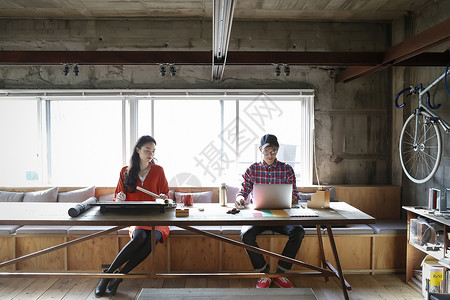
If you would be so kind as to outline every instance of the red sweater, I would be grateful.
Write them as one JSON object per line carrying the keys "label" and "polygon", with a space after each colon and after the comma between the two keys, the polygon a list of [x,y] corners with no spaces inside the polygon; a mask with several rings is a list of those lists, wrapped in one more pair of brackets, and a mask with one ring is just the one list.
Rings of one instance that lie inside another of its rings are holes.
{"label": "red sweater", "polygon": [[[147,190],[157,194],[162,194],[168,195],[169,191],[167,179],[166,179],[163,168],[160,165],[152,164],[150,169],[143,183],[138,179],[137,185]],[[135,193],[129,193],[125,192],[124,186],[125,178],[125,174],[127,170],[127,165],[121,169],[119,181],[115,191],[115,195],[114,200],[115,202],[115,198],[119,192],[123,192],[126,196],[126,201],[155,201],[154,197],[140,191],[136,191]],[[170,230],[168,226],[156,226],[156,230],[160,231],[162,234],[162,243],[168,237]],[[141,229],[152,230],[151,226],[130,226],[130,235],[131,237],[135,229]]]}

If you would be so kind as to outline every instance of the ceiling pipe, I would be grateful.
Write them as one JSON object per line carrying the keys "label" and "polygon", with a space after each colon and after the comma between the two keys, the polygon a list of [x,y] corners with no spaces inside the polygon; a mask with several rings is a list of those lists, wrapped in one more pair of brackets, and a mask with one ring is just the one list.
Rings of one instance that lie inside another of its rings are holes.
{"label": "ceiling pipe", "polygon": [[212,80],[222,80],[227,57],[229,43],[231,32],[232,24],[236,2],[238,0],[213,0],[213,31],[212,76]]}

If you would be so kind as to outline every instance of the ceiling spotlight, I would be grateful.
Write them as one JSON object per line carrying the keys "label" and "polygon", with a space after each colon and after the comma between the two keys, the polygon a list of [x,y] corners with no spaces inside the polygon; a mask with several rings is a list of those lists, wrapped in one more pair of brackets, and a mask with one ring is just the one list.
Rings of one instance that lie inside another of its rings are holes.
{"label": "ceiling spotlight", "polygon": [[172,63],[169,68],[169,72],[171,76],[175,76],[176,74],[176,70],[174,65]]}
{"label": "ceiling spotlight", "polygon": [[160,74],[161,76],[165,76],[166,74],[166,68],[163,63],[162,65],[161,63],[160,68]]}
{"label": "ceiling spotlight", "polygon": [[277,64],[275,69],[274,74],[276,76],[280,76],[281,73],[281,69],[279,64]]}
{"label": "ceiling spotlight", "polygon": [[78,64],[75,64],[74,69],[73,67],[73,72],[74,76],[78,76],[79,75],[79,71]]}
{"label": "ceiling spotlight", "polygon": [[290,66],[287,64],[285,64],[284,67],[284,72],[285,76],[289,76],[290,74]]}
{"label": "ceiling spotlight", "polygon": [[70,72],[70,68],[68,64],[66,64],[65,63],[63,72],[64,76],[68,76],[69,72]]}

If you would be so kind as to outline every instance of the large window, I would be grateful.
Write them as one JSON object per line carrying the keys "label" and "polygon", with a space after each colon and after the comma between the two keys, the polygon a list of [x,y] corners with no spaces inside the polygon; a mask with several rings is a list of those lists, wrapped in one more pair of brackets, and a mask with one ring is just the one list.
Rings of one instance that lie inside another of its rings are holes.
{"label": "large window", "polygon": [[41,166],[42,156],[40,150],[39,138],[38,105],[36,101],[16,100],[7,100],[0,101],[0,137],[1,143],[0,154],[0,186],[33,186],[41,183],[42,179]]}
{"label": "large window", "polygon": [[50,120],[48,135],[49,139],[50,158],[49,170],[50,182],[54,185],[66,186],[71,185],[80,186],[85,185],[114,186],[117,182],[120,169],[123,165],[122,156],[122,102],[118,100],[63,101],[51,101]]}
{"label": "large window", "polygon": [[35,97],[28,95],[25,100],[11,95],[0,97],[0,108],[4,117],[0,121],[2,129],[0,136],[9,143],[0,150],[0,159],[6,167],[0,170],[2,185],[13,186],[36,185],[81,186],[91,185],[102,186],[116,186],[120,167],[126,165],[136,139],[142,135],[153,135],[157,142],[156,159],[163,166],[170,186],[218,186],[223,182],[233,185],[240,184],[242,174],[250,164],[262,158],[258,149],[260,137],[268,132],[277,135],[280,143],[279,160],[288,162],[296,172],[298,185],[308,185],[312,183],[312,154],[313,90],[255,91],[251,90],[203,91],[152,91],[91,91],[87,92],[53,91],[38,92]]}

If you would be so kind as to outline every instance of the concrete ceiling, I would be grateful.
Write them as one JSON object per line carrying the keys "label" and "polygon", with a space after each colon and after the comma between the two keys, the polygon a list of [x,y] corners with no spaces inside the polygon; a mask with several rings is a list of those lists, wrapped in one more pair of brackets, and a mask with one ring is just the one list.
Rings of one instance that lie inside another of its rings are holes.
{"label": "concrete ceiling", "polygon": [[[0,18],[136,18],[187,19],[203,19],[208,20],[212,18],[213,0],[0,0]],[[398,18],[415,12],[434,2],[433,0],[238,0],[235,8],[234,19],[249,20],[310,20],[333,21],[379,21],[388,22]]]}

